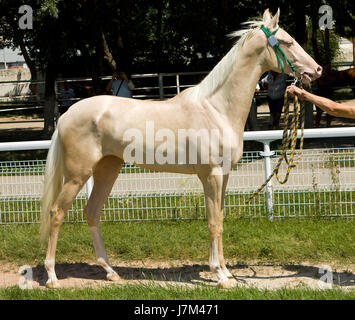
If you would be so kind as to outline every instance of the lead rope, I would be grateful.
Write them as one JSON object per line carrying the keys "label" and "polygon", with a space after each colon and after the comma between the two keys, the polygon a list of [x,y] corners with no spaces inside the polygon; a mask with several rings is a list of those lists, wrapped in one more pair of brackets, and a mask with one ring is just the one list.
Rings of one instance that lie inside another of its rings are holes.
{"label": "lead rope", "polygon": [[[276,178],[280,184],[285,184],[289,177],[291,171],[296,165],[296,164],[300,159],[302,154],[304,138],[305,109],[305,105],[303,102],[300,104],[297,96],[295,94],[293,103],[294,107],[294,115],[292,116],[290,112],[290,98],[285,91],[283,113],[282,120],[284,124],[283,136],[282,141],[282,151],[276,166],[270,175],[262,185],[250,196],[246,202],[247,204],[256,196],[260,193],[274,176],[276,176]],[[279,169],[284,159],[288,167],[284,180],[280,179],[279,173]],[[300,147],[295,163],[294,160],[296,154],[296,150],[297,138],[298,129],[301,124],[301,128]],[[288,155],[288,151],[291,153]],[[295,84],[297,80],[293,83]]]}

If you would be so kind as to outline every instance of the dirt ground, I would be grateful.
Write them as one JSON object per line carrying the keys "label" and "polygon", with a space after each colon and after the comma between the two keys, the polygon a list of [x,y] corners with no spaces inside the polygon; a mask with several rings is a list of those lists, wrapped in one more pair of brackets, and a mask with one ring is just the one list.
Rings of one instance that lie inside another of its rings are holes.
{"label": "dirt ground", "polygon": [[[246,265],[232,264],[227,267],[235,277],[240,287],[255,287],[261,289],[272,289],[303,287],[316,289],[339,288],[346,290],[355,290],[355,265],[344,266],[315,264],[306,262],[298,264],[286,265],[259,264],[255,263]],[[141,284],[178,285],[192,287],[202,284],[212,286],[217,286],[216,276],[211,273],[207,264],[195,263],[189,261],[183,262],[158,262],[146,261],[144,262],[112,262],[113,267],[120,276],[122,280],[115,283],[116,285],[133,284]],[[75,288],[92,287],[96,288],[113,284],[106,280],[103,268],[92,263],[57,263],[56,268],[56,273],[62,288]],[[23,285],[24,277],[32,277],[32,281],[26,283],[35,288],[40,288],[44,289],[47,275],[43,265],[34,266],[27,272],[28,276],[22,276],[19,272],[20,266],[3,262],[0,265],[0,288],[19,285]]]}

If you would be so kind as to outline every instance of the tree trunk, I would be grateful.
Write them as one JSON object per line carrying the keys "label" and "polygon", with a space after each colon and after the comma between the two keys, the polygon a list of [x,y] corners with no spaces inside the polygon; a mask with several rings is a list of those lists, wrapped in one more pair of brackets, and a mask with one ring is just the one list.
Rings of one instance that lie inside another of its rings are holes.
{"label": "tree trunk", "polygon": [[56,108],[57,103],[56,98],[55,87],[56,73],[55,62],[49,61],[46,68],[45,73],[45,95],[44,110],[44,127],[43,134],[44,138],[50,138],[53,133],[55,128],[55,124],[54,119]]}
{"label": "tree trunk", "polygon": [[325,41],[324,45],[325,51],[325,65],[328,66],[329,66],[331,62],[330,59],[330,48],[329,44],[330,40],[330,33],[328,28],[326,28],[325,31]]}
{"label": "tree trunk", "polygon": [[121,71],[125,71],[129,75],[131,71],[131,65],[132,59],[130,53],[130,40],[129,42],[131,23],[132,25],[131,16],[131,10],[129,1],[121,1],[120,6],[117,12],[120,22],[117,33],[118,34],[117,41],[118,50],[117,51],[117,58],[115,59],[118,65],[118,67]]}
{"label": "tree trunk", "polygon": [[21,40],[20,45],[20,49],[23,56],[28,67],[29,67],[31,74],[31,78],[32,80],[36,80],[37,78],[37,72],[35,64],[30,57],[28,53],[24,43],[23,40]]}
{"label": "tree trunk", "polygon": [[161,0],[159,1],[158,2],[158,9],[156,27],[156,38],[155,51],[155,55],[156,71],[159,72],[161,67],[160,65],[161,63],[161,51],[162,47],[161,42],[162,22],[162,13],[163,1]]}
{"label": "tree trunk", "polygon": [[[312,103],[308,101],[304,101],[305,113],[305,123],[304,127],[307,129],[315,127],[314,126],[313,104]],[[311,87],[305,84],[304,89],[310,92],[311,91]]]}
{"label": "tree trunk", "polygon": [[96,51],[94,55],[94,62],[92,74],[93,86],[93,90],[95,95],[98,95],[103,93],[101,78],[103,70],[104,51],[104,47],[102,39],[102,32],[101,32],[96,35],[97,36],[96,41]]}
{"label": "tree trunk", "polygon": [[314,54],[314,58],[319,64],[319,57],[320,59],[319,52],[319,51],[317,39],[318,23],[318,19],[316,15],[312,15],[312,34],[311,39],[313,52]]}
{"label": "tree trunk", "polygon": [[102,38],[104,53],[104,57],[108,62],[113,72],[114,71],[115,71],[117,67],[117,65],[115,59],[114,59],[112,54],[107,43],[104,33],[102,31]]}
{"label": "tree trunk", "polygon": [[[21,52],[30,71],[31,75],[31,79],[32,81],[36,81],[38,79],[37,76],[37,71],[36,66],[34,62],[30,57],[27,50],[23,40],[22,38],[20,41],[20,48]],[[39,103],[40,101],[40,97],[37,90],[37,84],[35,83],[30,83],[29,88],[31,92],[32,96],[34,96],[37,102]]]}
{"label": "tree trunk", "polygon": [[295,17],[296,25],[295,36],[295,40],[304,48],[302,49],[306,49],[307,43],[307,38],[306,17],[306,8],[305,1],[303,0],[299,0],[295,2]]}

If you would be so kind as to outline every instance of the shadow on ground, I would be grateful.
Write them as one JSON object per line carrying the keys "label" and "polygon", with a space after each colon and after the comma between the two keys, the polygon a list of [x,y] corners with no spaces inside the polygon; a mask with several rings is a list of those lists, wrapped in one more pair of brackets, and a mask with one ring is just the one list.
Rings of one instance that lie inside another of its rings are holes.
{"label": "shadow on ground", "polygon": [[[202,284],[213,285],[217,284],[216,277],[209,272],[209,266],[201,264],[186,265],[167,267],[141,267],[119,266],[113,267],[122,279],[127,281],[134,280],[138,281],[147,280],[161,282],[177,282],[189,284]],[[240,284],[245,284],[251,281],[255,284],[255,281],[261,282],[264,280],[284,279],[297,280],[301,278],[307,278],[315,280],[319,280],[326,274],[317,267],[308,265],[282,265],[278,266],[270,265],[229,265],[228,268],[236,278]],[[72,279],[87,280],[106,280],[106,273],[102,267],[85,263],[58,263],[55,268],[58,280]],[[348,271],[344,271],[338,272],[334,269],[332,273],[333,284],[342,287],[355,287],[355,273]],[[32,269],[33,273],[33,279],[41,286],[45,286],[47,279],[47,274],[43,265],[38,265]],[[257,268],[269,269],[266,274]],[[329,281],[329,278],[323,277],[324,281]],[[276,268],[273,273],[272,268]]]}

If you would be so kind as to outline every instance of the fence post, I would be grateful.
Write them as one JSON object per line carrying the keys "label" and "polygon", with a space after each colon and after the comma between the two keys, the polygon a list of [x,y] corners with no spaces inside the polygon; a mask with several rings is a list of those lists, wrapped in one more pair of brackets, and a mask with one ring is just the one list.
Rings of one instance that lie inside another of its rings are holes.
{"label": "fence post", "polygon": [[93,177],[91,176],[88,180],[85,185],[87,198],[88,200],[90,196],[93,188]]}
{"label": "fence post", "polygon": [[177,94],[181,93],[180,92],[180,81],[179,74],[176,74],[176,82]]}
{"label": "fence post", "polygon": [[55,83],[55,94],[56,96],[54,110],[54,120],[55,124],[57,124],[59,117],[59,109],[58,98],[60,93],[60,89],[58,87],[58,83],[56,78]]}
{"label": "fence post", "polygon": [[[305,104],[305,128],[313,128],[313,104],[310,102],[306,101],[302,102]],[[310,87],[309,86],[305,86],[304,89],[308,91],[310,91]]]}
{"label": "fence post", "polygon": [[[271,165],[271,158],[275,153],[274,151],[270,151],[270,145],[271,141],[267,140],[268,141],[262,141],[262,142],[264,146],[264,151],[259,154],[264,157],[265,175],[265,180],[270,176],[272,172]],[[266,196],[267,206],[268,216],[269,220],[273,221],[273,212],[274,214],[273,205],[273,194],[272,179],[271,179],[266,186]]]}
{"label": "fence post", "polygon": [[160,100],[164,100],[164,93],[163,78],[163,74],[161,73],[160,72],[158,76],[159,88],[159,94]]}

